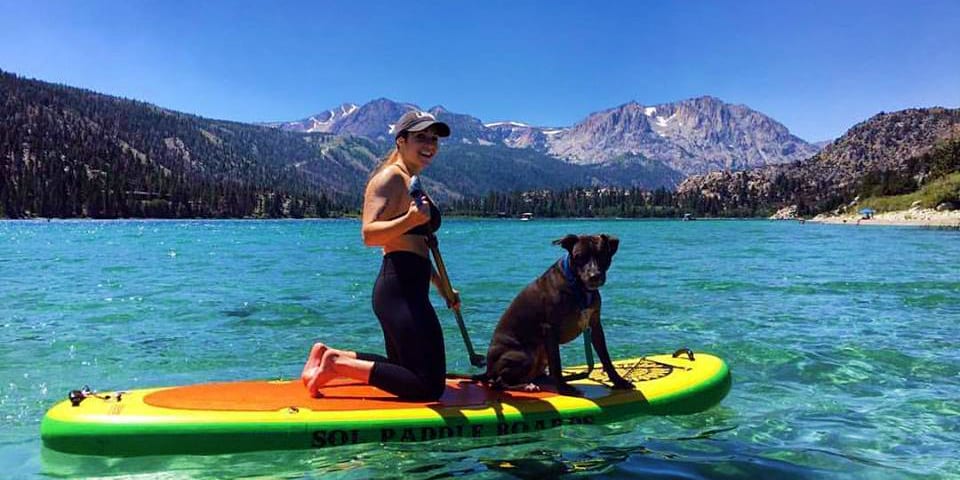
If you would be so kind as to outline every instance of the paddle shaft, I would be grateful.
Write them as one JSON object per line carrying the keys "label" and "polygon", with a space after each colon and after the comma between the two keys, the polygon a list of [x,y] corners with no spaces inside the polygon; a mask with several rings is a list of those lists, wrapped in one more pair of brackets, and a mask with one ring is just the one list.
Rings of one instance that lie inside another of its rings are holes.
{"label": "paddle shaft", "polygon": [[[446,299],[454,299],[453,288],[446,270],[445,265],[438,247],[438,241],[435,235],[431,234],[426,237],[427,244],[431,251],[440,281],[440,287]],[[457,323],[465,344],[471,364],[476,367],[485,367],[485,357],[477,354],[474,349],[464,322],[459,306],[457,306],[453,309]]]}
{"label": "paddle shaft", "polygon": [[[431,233],[426,238],[426,242],[431,251],[439,278],[441,292],[446,299],[453,300],[454,298],[453,289],[438,247],[438,241],[435,235]],[[460,307],[453,308],[458,326],[465,343],[468,352],[470,363],[476,367],[485,367],[485,357],[477,354],[475,352],[463,319],[461,314]],[[415,175],[410,178],[410,183],[408,193],[418,205],[422,205],[423,198],[425,194],[418,176]]]}

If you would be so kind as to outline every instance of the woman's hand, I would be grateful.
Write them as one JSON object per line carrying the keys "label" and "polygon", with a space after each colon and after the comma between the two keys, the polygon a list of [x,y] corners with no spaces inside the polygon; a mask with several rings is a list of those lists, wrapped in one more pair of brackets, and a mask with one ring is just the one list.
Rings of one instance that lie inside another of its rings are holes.
{"label": "woman's hand", "polygon": [[424,224],[430,221],[431,215],[429,200],[424,194],[419,200],[412,200],[407,214],[414,226]]}
{"label": "woman's hand", "polygon": [[461,304],[460,294],[458,290],[451,288],[451,294],[453,298],[446,298],[447,307],[454,310],[460,310]]}

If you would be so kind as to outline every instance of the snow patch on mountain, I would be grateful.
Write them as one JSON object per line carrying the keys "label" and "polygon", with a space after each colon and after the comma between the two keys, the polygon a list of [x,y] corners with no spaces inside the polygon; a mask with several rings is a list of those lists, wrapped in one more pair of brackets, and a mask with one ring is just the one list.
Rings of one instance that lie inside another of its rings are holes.
{"label": "snow patch on mountain", "polygon": [[509,121],[504,121],[500,122],[496,122],[484,124],[485,127],[490,128],[494,128],[503,126],[514,127],[528,128],[529,125],[521,122]]}

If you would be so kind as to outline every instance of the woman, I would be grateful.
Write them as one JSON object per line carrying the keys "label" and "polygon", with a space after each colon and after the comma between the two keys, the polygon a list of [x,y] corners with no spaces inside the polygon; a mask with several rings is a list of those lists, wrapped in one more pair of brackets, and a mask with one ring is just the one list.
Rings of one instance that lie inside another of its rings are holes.
{"label": "woman", "polygon": [[[439,278],[429,259],[425,238],[440,227],[440,212],[426,194],[412,200],[409,193],[410,178],[431,164],[439,149],[439,138],[450,136],[450,127],[427,112],[411,111],[403,115],[394,126],[395,148],[371,175],[365,190],[362,218],[362,237],[365,245],[382,247],[384,255],[381,269],[373,290],[373,306],[384,333],[387,356],[335,349],[320,343],[314,344],[303,371],[302,379],[312,396],[318,396],[320,388],[335,377],[348,377],[370,384],[406,400],[431,401],[438,399],[444,391],[446,369],[443,336],[439,321],[428,297],[430,280],[439,287]],[[454,290],[452,298],[446,298],[448,306],[459,309],[459,294]]]}

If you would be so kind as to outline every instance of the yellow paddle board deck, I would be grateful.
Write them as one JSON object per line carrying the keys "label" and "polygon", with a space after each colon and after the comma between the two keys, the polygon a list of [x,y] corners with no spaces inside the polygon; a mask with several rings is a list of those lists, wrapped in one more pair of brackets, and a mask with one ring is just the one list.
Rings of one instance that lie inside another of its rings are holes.
{"label": "yellow paddle board deck", "polygon": [[[368,442],[413,442],[455,437],[481,437],[523,433],[572,424],[598,424],[643,414],[687,414],[705,410],[723,400],[731,385],[730,371],[723,360],[705,353],[696,353],[694,357],[658,355],[614,362],[620,374],[635,384],[636,390],[611,390],[603,370],[596,368],[585,378],[570,382],[584,393],[583,397],[563,396],[551,391],[531,392],[497,391],[466,379],[449,379],[445,393],[437,402],[403,402],[377,388],[349,380],[335,380],[322,389],[323,398],[311,398],[300,381],[244,381],[97,393],[58,403],[47,412],[40,427],[44,446],[62,452],[93,455],[122,456],[173,454],[213,454],[263,450],[323,448]],[[564,371],[568,375],[586,372],[586,367],[576,367]]]}

